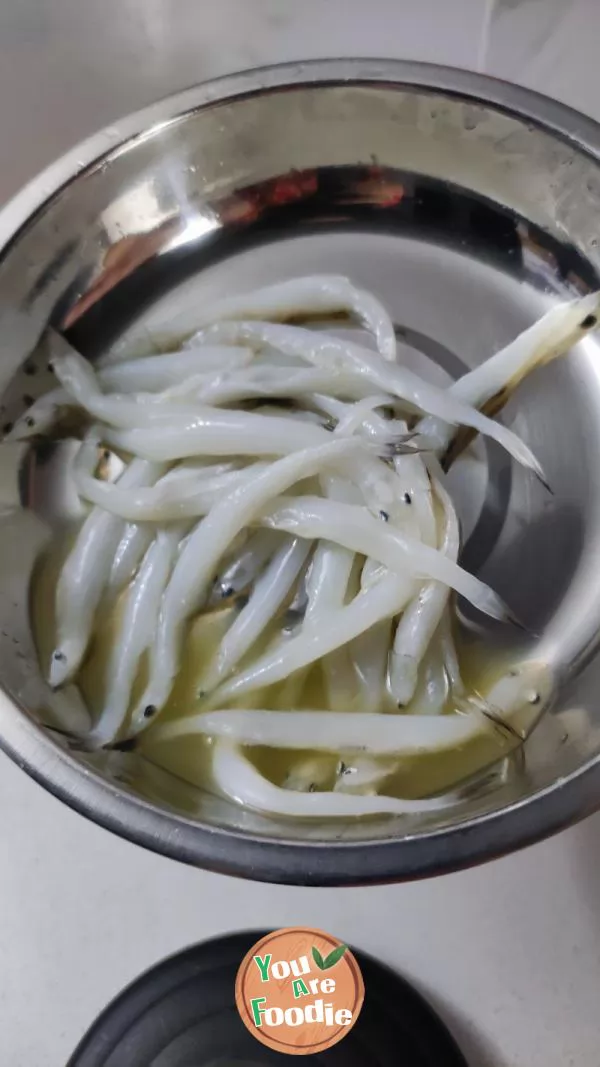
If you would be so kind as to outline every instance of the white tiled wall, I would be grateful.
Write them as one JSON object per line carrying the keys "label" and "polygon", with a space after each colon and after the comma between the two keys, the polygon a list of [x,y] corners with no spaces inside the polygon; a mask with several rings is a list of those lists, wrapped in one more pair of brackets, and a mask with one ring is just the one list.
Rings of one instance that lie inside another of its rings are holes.
{"label": "white tiled wall", "polygon": [[595,0],[497,0],[493,3],[485,70],[489,73],[534,88],[600,118],[600,68],[598,62],[598,46],[600,39],[600,4]]}
{"label": "white tiled wall", "polygon": [[597,53],[600,34],[600,2],[596,0],[404,0],[84,0],[23,0],[0,3],[0,129],[2,136],[2,164],[0,168],[0,200],[13,193],[20,183],[66,147],[107,122],[160,96],[202,79],[260,64],[300,58],[352,55],[402,57],[480,69],[538,88],[586,110],[600,112]]}

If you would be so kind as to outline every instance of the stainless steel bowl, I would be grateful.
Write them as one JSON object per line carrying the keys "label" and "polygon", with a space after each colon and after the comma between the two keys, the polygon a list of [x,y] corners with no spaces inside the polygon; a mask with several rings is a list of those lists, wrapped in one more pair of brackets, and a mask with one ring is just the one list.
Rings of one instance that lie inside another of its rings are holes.
{"label": "stainless steel bowl", "polygon": [[[95,136],[43,173],[0,213],[0,386],[5,424],[49,383],[44,366],[29,359],[48,323],[61,330],[91,359],[132,329],[143,335],[164,313],[209,296],[306,271],[343,271],[376,291],[393,312],[404,359],[431,376],[455,377],[516,334],[551,302],[599,286],[600,127],[550,100],[499,82],[452,70],[405,63],[344,60],[285,66],[230,77],[182,92]],[[522,386],[505,415],[539,454],[554,489],[552,497],[492,448],[479,476],[458,484],[467,535],[463,561],[499,590],[536,636],[529,639],[527,653],[550,660],[561,682],[559,700],[529,742],[519,768],[478,783],[462,804],[438,820],[376,821],[315,826],[269,821],[197,791],[130,752],[87,757],[70,749],[66,737],[39,724],[55,725],[78,710],[47,689],[38,668],[30,627],[28,597],[31,570],[51,522],[69,512],[63,449],[3,445],[0,451],[0,683],[0,744],[25,770],[73,807],[138,843],[200,866],[259,879],[316,885],[373,882],[437,873],[500,854],[547,835],[594,810],[600,801],[596,647],[600,614],[600,384],[598,343],[589,339],[566,359],[538,372]],[[504,634],[490,631],[489,641],[507,640]]]}

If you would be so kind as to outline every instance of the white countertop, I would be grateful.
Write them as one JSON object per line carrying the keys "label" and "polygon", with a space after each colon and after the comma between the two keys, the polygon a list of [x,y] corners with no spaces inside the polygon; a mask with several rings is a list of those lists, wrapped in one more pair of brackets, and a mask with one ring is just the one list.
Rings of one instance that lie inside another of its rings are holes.
{"label": "white countertop", "polygon": [[114,837],[61,805],[9,762],[1,760],[0,809],[3,813],[0,841],[0,1062],[7,1067],[60,1067],[90,1022],[121,987],[163,956],[214,934],[244,928],[313,924],[381,957],[418,985],[449,1022],[473,1067],[597,1067],[599,1046],[600,932],[600,816],[522,853],[470,871],[414,884],[346,890],[293,888],[239,881],[187,868]]}
{"label": "white countertop", "polygon": [[[61,1067],[84,1030],[120,987],[165,955],[215,933],[250,927],[315,924],[379,956],[420,986],[448,1021],[474,1067],[598,1067],[600,1043],[600,816],[520,854],[471,871],[411,885],[345,890],[308,890],[237,881],[189,869],[117,839],[67,809],[0,756],[0,1063],[9,1067]],[[9,196],[26,178],[81,137],[158,96],[204,78],[264,62],[329,55],[392,55],[475,67],[531,85],[592,113],[600,114],[597,42],[600,38],[600,7],[592,0],[500,0],[492,6],[483,0],[306,0],[297,5],[282,0],[70,0],[21,0],[0,5],[0,127],[3,149],[0,167],[0,200]]]}

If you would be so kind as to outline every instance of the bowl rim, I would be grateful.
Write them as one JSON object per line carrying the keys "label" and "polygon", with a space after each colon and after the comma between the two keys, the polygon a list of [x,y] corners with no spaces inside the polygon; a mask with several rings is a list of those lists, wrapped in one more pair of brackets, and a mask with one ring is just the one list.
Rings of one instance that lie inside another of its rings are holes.
{"label": "bowl rim", "polygon": [[[105,828],[158,853],[209,870],[267,882],[320,886],[374,884],[441,874],[491,859],[545,838],[600,808],[600,756],[594,757],[573,773],[505,808],[468,818],[451,826],[411,835],[366,841],[295,841],[206,824],[156,805],[118,787],[67,752],[10,697],[0,689],[0,748],[49,792]],[[600,160],[600,123],[542,94],[488,76],[439,65],[400,60],[351,58],[296,61],[244,71],[194,85],[135,112],[85,139],[32,179],[0,211],[0,263],[25,226],[63,188],[108,155],[181,119],[184,115],[228,101],[278,90],[344,85],[381,86],[441,92],[491,106],[541,127]]]}

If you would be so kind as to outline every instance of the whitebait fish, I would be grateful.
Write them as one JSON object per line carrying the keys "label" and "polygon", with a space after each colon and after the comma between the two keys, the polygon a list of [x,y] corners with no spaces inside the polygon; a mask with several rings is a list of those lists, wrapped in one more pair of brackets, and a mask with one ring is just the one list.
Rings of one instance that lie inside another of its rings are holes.
{"label": "whitebait fish", "polygon": [[307,622],[313,620],[320,611],[332,609],[343,605],[355,555],[345,548],[328,541],[320,541],[314,555],[306,585],[307,599],[305,618]]}
{"label": "whitebait fish", "polygon": [[454,798],[437,797],[420,800],[405,800],[387,796],[346,794],[338,792],[298,792],[276,786],[261,774],[237,746],[221,741],[216,744],[213,765],[213,780],[216,787],[225,797],[250,809],[270,814],[299,818],[352,818],[381,815],[398,815],[419,814],[443,810],[455,802]]}
{"label": "whitebait fish", "polygon": [[513,388],[535,367],[543,366],[568,351],[571,347],[598,327],[600,312],[600,293],[596,292],[550,309],[542,318],[522,333],[510,344],[453,384],[450,391],[470,403],[483,404],[501,390],[509,386]]}
{"label": "whitebait fish", "polygon": [[181,534],[179,528],[167,531],[159,531],[155,539],[148,549],[137,575],[128,591],[119,630],[109,666],[109,684],[104,706],[99,719],[86,739],[89,748],[98,748],[113,740],[121,727],[126,715],[141,655],[152,644],[156,617],[160,607],[160,601],[170,573]]}
{"label": "whitebait fish", "polygon": [[398,760],[394,759],[371,758],[363,756],[354,756],[348,762],[340,760],[337,770],[337,777],[332,791],[337,793],[374,795],[378,793],[386,780],[391,778],[398,767]]}
{"label": "whitebait fish", "polygon": [[252,361],[253,353],[249,348],[220,346],[203,346],[179,352],[157,354],[107,366],[98,370],[98,380],[105,392],[129,393],[146,392],[150,393],[161,392],[191,379],[197,380],[197,375],[204,375],[207,383],[214,378],[215,374],[219,375],[246,367]]}
{"label": "whitebait fish", "polygon": [[[424,543],[434,547],[437,541],[430,482],[423,460],[414,441],[417,435],[409,433],[405,420],[382,418],[373,408],[373,398],[350,405],[333,398],[313,395],[312,400],[320,409],[327,412],[338,421],[336,433],[341,432],[344,427],[363,432],[373,440],[384,440],[392,428],[401,444],[397,449],[393,462],[396,478],[387,473],[388,502],[391,506],[390,517],[400,520],[407,533],[419,534]],[[349,471],[350,478],[360,474],[362,478],[361,485],[365,491],[367,474],[364,465],[362,470]],[[378,491],[382,489],[382,476],[380,471]],[[374,469],[371,465],[370,484],[373,480]],[[382,498],[382,506],[386,514],[388,509]]]}
{"label": "whitebait fish", "polygon": [[[526,374],[537,367],[541,367],[567,352],[581,339],[598,328],[600,313],[600,293],[593,293],[586,296],[550,309],[542,318],[524,331],[512,342],[473,370],[468,372],[451,386],[450,394],[480,408],[491,402],[496,413]],[[426,418],[419,424],[419,432],[440,450],[449,446],[453,430],[441,420]]]}
{"label": "whitebait fish", "polygon": [[213,508],[192,534],[178,560],[164,597],[158,622],[156,641],[152,651],[150,677],[147,688],[133,718],[133,729],[143,729],[168,698],[176,672],[184,621],[203,603],[211,575],[231,540],[246,526],[251,523],[270,500],[301,479],[316,475],[324,468],[346,460],[351,454],[358,454],[364,445],[359,439],[347,438],[297,452],[274,463],[251,481],[238,486],[232,493]]}
{"label": "whitebait fish", "polygon": [[[54,356],[52,369],[68,374],[69,366],[77,368],[83,363],[83,385],[91,383],[95,393],[99,385],[101,390],[121,394],[162,392],[193,377],[197,389],[215,384],[215,376],[242,369],[252,360],[253,354],[249,348],[221,346],[204,346],[176,353],[163,353],[98,368],[96,379],[91,368],[73,348],[69,350],[66,341],[61,338],[61,353]],[[76,406],[79,402],[77,391],[60,386],[41,396],[19,417],[5,439],[20,440],[47,432],[51,429],[63,410]]]}
{"label": "whitebait fish", "polygon": [[354,286],[347,277],[331,275],[322,275],[286,281],[246,294],[217,301],[196,319],[194,328],[198,330],[203,326],[224,320],[249,319],[280,321],[302,316],[312,316],[330,313],[344,312],[354,317],[372,333],[382,357],[394,361],[396,354],[396,340],[393,324],[384,306],[371,294]]}
{"label": "whitebait fish", "polygon": [[419,665],[419,669],[417,683],[411,697],[411,713],[421,716],[438,716],[443,715],[448,699],[450,691],[440,640],[436,634]]}
{"label": "whitebait fish", "polygon": [[263,574],[259,576],[247,604],[240,613],[222,640],[215,663],[204,684],[206,689],[213,689],[220,680],[228,675],[260,636],[287,597],[305,562],[311,545],[297,538],[283,545],[273,557]]}
{"label": "whitebait fish", "polygon": [[265,469],[265,464],[252,464],[244,470],[228,470],[210,477],[203,477],[201,471],[191,469],[177,469],[161,478],[154,486],[131,490],[96,478],[84,471],[76,471],[74,476],[77,489],[82,497],[110,512],[132,522],[163,522],[204,515],[228,492],[243,481],[249,480]]}
{"label": "whitebait fish", "polygon": [[348,643],[383,619],[391,617],[403,609],[411,592],[411,583],[396,575],[390,575],[386,582],[382,581],[368,591],[358,595],[351,603],[321,614],[312,622],[305,623],[300,633],[279,645],[271,652],[267,652],[246,670],[221,687],[216,697],[221,701],[281,681],[290,674]]}
{"label": "whitebait fish", "polygon": [[358,707],[367,712],[387,711],[386,688],[386,680],[388,665],[388,653],[392,623],[392,619],[386,619],[369,629],[350,644],[349,650],[359,690]]}
{"label": "whitebait fish", "polygon": [[220,456],[242,455],[249,456],[274,456],[291,454],[329,440],[327,431],[309,422],[298,422],[280,417],[263,415],[251,412],[226,410],[217,408],[199,408],[197,413],[189,416],[182,412],[175,420],[164,421],[151,427],[118,430],[107,427],[104,440],[113,447],[148,459],[168,461],[201,455]]}
{"label": "whitebait fish", "polygon": [[133,577],[154,536],[154,531],[148,524],[129,522],[125,527],[115,552],[110,571],[108,582],[108,590],[116,592],[122,589]]}
{"label": "whitebait fish", "polygon": [[[422,585],[417,595],[402,616],[397,627],[390,659],[390,689],[399,706],[407,705],[411,700],[416,689],[419,666],[438,628],[448,601],[449,586],[437,581],[428,581]],[[436,495],[443,509],[444,527],[439,550],[449,560],[456,563],[460,545],[460,534],[458,518],[450,497],[437,477],[434,482]]]}
{"label": "whitebait fish", "polygon": [[64,409],[74,405],[65,389],[58,387],[43,395],[30,406],[15,422],[12,428],[4,437],[5,441],[22,440],[49,432]]}
{"label": "whitebait fish", "polygon": [[[466,664],[455,592],[495,621],[517,622],[498,594],[460,564],[460,519],[442,472],[475,432],[489,436],[541,479],[544,473],[530,450],[512,431],[492,418],[527,372],[559,356],[598,325],[600,293],[555,308],[500,352],[447,389],[432,385],[396,361],[395,325],[378,298],[338,275],[314,275],[195,305],[173,323],[169,352],[156,335],[147,338],[158,355],[124,356],[92,366],[60,338],[50,353],[58,385],[33,403],[7,435],[13,438],[84,433],[70,473],[85,515],[57,577],[41,568],[40,596],[46,604],[49,581],[56,592],[49,680],[64,702],[71,691],[97,694],[98,710],[76,733],[89,750],[118,747],[124,760],[146,751],[154,763],[265,817],[318,820],[421,816],[452,809],[462,799],[458,784],[499,760],[511,760],[552,700],[554,680],[546,664],[524,661]],[[363,329],[364,343],[348,340],[349,320]],[[442,779],[452,791],[431,797]],[[480,779],[481,788],[492,788],[490,775]]]}
{"label": "whitebait fish", "polygon": [[[321,540],[317,544],[306,580],[306,606],[304,621],[306,625],[316,622],[322,614],[342,606],[348,598],[350,585],[356,566],[356,558],[354,553],[333,542]],[[345,709],[351,705],[356,694],[356,684],[348,647],[339,647],[321,660],[322,675],[328,704],[334,710]],[[320,488],[327,498],[340,501],[361,501],[361,492],[354,484],[336,474],[326,474],[321,475]],[[364,469],[362,462],[355,462],[351,468],[357,474]],[[371,490],[363,481],[362,486],[370,498]],[[370,465],[367,459],[367,479],[370,480]]]}
{"label": "whitebait fish", "polygon": [[293,326],[280,326],[268,323],[234,322],[219,324],[206,328],[197,339],[207,343],[271,345],[290,355],[298,356],[317,366],[331,370],[354,371],[374,386],[407,403],[414,410],[435,416],[451,424],[467,426],[494,439],[519,462],[543,478],[539,463],[529,448],[509,429],[489,418],[451,393],[426,382],[408,368],[383,361],[378,354],[354,343]]}
{"label": "whitebait fish", "polygon": [[247,536],[244,531],[237,537],[242,539],[242,546],[236,547],[236,537],[229,547],[230,553],[222,570],[217,573],[207,603],[211,607],[219,604],[233,596],[241,594],[254,584],[259,575],[281,543],[281,537],[274,531],[259,529]]}
{"label": "whitebait fish", "polygon": [[217,709],[188,716],[158,727],[159,735],[165,741],[196,734],[222,738],[247,746],[268,746],[277,748],[352,753],[366,753],[372,756],[407,756],[440,751],[464,744],[476,734],[515,722],[523,708],[541,707],[547,702],[550,691],[550,675],[543,665],[532,662],[502,676],[486,693],[480,704],[495,712],[496,720],[477,714],[475,706],[470,714],[425,716],[405,714],[349,713],[315,710],[298,711]]}
{"label": "whitebait fish", "polygon": [[412,578],[433,578],[453,588],[486,614],[501,620],[511,620],[511,613],[500,597],[481,581],[468,573],[442,553],[408,537],[387,523],[376,520],[366,509],[307,496],[287,499],[280,506],[264,516],[263,521],[273,528],[295,535],[312,539],[320,535],[349,549],[377,560],[396,573],[409,573]]}
{"label": "whitebait fish", "polygon": [[359,375],[311,368],[294,369],[270,367],[266,368],[252,367],[243,372],[223,376],[208,383],[195,384],[191,394],[198,402],[220,406],[252,399],[277,398],[305,398],[312,392],[319,394],[324,391],[334,397],[343,397],[351,399],[362,399],[368,386]]}
{"label": "whitebait fish", "polygon": [[[306,582],[307,603],[304,618],[305,627],[314,624],[329,612],[344,606],[355,559],[354,553],[332,542],[320,541],[316,548]],[[325,688],[329,706],[336,710],[345,709],[353,699],[356,686],[348,649],[344,647],[338,647],[322,658],[322,666]],[[329,495],[336,499],[343,499],[344,484],[338,479],[328,478]]]}
{"label": "whitebait fish", "polygon": [[[94,508],[85,521],[59,576],[56,593],[57,643],[52,654],[49,671],[49,683],[54,687],[64,684],[73,677],[81,662],[91,636],[96,609],[109,577],[116,550],[123,534],[123,520],[99,508]],[[134,460],[121,476],[118,483],[121,488],[135,489],[153,481],[159,472],[156,465],[144,460]]]}
{"label": "whitebait fish", "polygon": [[182,418],[187,419],[188,424],[194,424],[206,411],[192,407],[183,407],[179,404],[171,405],[167,402],[159,404],[140,403],[139,398],[117,394],[106,394],[102,392],[97,376],[89,363],[75,352],[54,358],[53,366],[55,374],[70,397],[94,418],[111,426],[127,428],[154,427],[161,423],[171,423],[177,425]]}
{"label": "whitebait fish", "polygon": [[372,756],[407,756],[446,749],[463,743],[486,727],[485,721],[474,715],[441,715],[437,716],[389,715],[312,710],[288,712],[276,710],[214,710],[183,718],[157,728],[163,741],[195,733],[227,739],[246,746],[267,746],[279,748],[350,753],[367,753]]}

